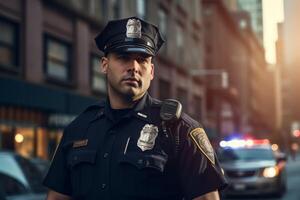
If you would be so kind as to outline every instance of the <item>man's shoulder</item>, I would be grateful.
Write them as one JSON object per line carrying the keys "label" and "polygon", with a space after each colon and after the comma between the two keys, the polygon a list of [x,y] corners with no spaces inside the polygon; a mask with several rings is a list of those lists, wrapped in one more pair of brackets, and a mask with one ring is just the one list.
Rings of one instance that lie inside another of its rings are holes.
{"label": "man's shoulder", "polygon": [[75,126],[75,127],[79,127],[84,126],[95,118],[96,118],[99,112],[104,109],[105,103],[105,101],[100,101],[87,107],[64,129],[66,130],[70,129]]}
{"label": "man's shoulder", "polygon": [[201,127],[201,124],[189,115],[187,113],[183,112],[181,116],[181,120],[183,124],[184,125],[188,127],[193,128]]}
{"label": "man's shoulder", "polygon": [[160,108],[162,104],[163,101],[160,100],[156,98],[154,98],[149,95],[149,99],[151,107],[155,107]]}
{"label": "man's shoulder", "polygon": [[83,110],[84,111],[80,113],[77,118],[88,117],[90,117],[102,110],[104,109],[105,105],[105,100],[102,100],[98,102],[87,107]]}
{"label": "man's shoulder", "polygon": [[104,108],[105,104],[105,100],[100,100],[100,101],[85,108],[81,114],[84,114],[88,112],[99,111],[99,110]]}

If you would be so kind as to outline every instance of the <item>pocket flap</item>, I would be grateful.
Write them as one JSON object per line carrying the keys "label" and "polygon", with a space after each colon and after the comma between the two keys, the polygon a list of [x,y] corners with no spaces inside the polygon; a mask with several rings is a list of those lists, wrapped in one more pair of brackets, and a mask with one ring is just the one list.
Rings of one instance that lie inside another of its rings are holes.
{"label": "pocket flap", "polygon": [[70,155],[68,159],[68,164],[72,166],[74,166],[80,163],[88,163],[92,164],[95,163],[96,159],[96,153],[98,153],[94,150],[85,150],[79,149],[81,150],[74,150],[70,152]]}
{"label": "pocket flap", "polygon": [[167,155],[148,154],[134,153],[128,153],[126,154],[121,156],[120,160],[118,161],[121,163],[127,163],[135,166],[139,169],[141,169],[150,168],[155,169],[163,173],[165,165],[167,161]]}

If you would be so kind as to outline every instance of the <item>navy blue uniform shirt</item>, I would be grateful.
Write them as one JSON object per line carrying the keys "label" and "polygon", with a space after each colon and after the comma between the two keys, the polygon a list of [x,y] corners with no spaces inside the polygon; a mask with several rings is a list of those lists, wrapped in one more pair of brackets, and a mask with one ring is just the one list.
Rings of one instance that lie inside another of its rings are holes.
{"label": "navy blue uniform shirt", "polygon": [[[69,195],[74,199],[87,200],[173,200],[191,199],[212,191],[220,189],[227,184],[214,153],[204,148],[208,145],[205,139],[201,145],[201,136],[197,141],[197,134],[202,129],[198,123],[185,114],[182,115],[176,126],[168,129],[167,133],[163,131],[162,124],[159,113],[161,103],[146,93],[133,109],[113,112],[108,101],[104,101],[88,108],[73,121],[65,130],[61,141],[58,147],[47,175],[44,180],[44,184],[51,189],[62,194]],[[174,134],[179,134],[178,153],[174,153],[175,144],[172,138]]]}

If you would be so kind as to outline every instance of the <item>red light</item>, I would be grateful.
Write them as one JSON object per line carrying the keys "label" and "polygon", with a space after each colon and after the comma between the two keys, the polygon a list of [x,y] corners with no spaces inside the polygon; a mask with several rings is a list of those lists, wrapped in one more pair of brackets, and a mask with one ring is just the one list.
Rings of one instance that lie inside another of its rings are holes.
{"label": "red light", "polygon": [[300,137],[300,130],[296,129],[298,130],[294,130],[293,132],[293,136],[298,137]]}
{"label": "red light", "polygon": [[270,144],[269,140],[267,139],[258,139],[260,140],[256,139],[258,140],[253,140],[254,144],[257,145],[263,145]]}

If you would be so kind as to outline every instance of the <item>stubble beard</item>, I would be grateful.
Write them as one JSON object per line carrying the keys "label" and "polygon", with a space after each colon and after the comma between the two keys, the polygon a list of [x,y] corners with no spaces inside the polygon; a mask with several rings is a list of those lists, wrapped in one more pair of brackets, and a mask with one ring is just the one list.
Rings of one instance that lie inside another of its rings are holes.
{"label": "stubble beard", "polygon": [[114,97],[122,99],[122,101],[129,103],[131,103],[137,100],[143,96],[145,92],[146,91],[142,91],[142,86],[140,86],[136,87],[125,84],[120,81],[119,84],[115,84],[111,83],[108,80],[108,93],[112,94]]}

